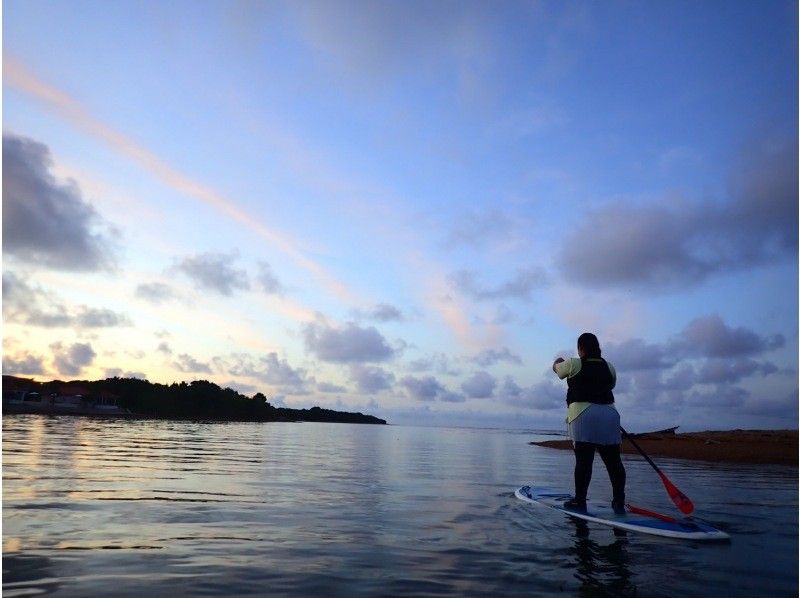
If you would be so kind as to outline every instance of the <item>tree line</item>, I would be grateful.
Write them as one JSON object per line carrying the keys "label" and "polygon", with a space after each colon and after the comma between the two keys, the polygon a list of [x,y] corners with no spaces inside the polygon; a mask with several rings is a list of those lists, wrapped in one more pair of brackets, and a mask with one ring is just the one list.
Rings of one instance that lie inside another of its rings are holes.
{"label": "tree line", "polygon": [[28,386],[27,390],[37,391],[45,395],[62,392],[63,388],[82,389],[89,398],[113,397],[118,405],[129,410],[134,414],[145,417],[176,419],[194,419],[228,421],[299,421],[385,424],[386,420],[360,413],[343,412],[315,407],[308,409],[296,409],[272,406],[264,394],[259,392],[252,397],[248,397],[230,388],[223,388],[207,380],[175,383],[168,385],[150,382],[142,379],[117,377],[94,381],[75,380],[67,382],[58,380],[47,382],[39,382],[3,375],[4,397],[8,389]]}

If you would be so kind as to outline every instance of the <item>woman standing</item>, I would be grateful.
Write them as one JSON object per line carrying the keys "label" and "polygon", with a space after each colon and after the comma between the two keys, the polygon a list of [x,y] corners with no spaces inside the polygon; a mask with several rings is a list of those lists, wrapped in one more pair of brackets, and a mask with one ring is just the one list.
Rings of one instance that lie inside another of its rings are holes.
{"label": "woman standing", "polygon": [[614,406],[614,396],[612,391],[616,383],[616,372],[612,365],[602,358],[598,339],[593,333],[584,333],[578,338],[577,345],[578,358],[564,359],[560,357],[553,362],[553,370],[560,379],[567,379],[568,389],[567,396],[569,437],[573,440],[576,462],[574,474],[575,486],[575,496],[564,504],[565,508],[582,511],[586,511],[586,499],[591,476],[595,449],[599,452],[608,472],[613,491],[612,507],[617,514],[625,514],[625,471],[620,456],[620,417]]}

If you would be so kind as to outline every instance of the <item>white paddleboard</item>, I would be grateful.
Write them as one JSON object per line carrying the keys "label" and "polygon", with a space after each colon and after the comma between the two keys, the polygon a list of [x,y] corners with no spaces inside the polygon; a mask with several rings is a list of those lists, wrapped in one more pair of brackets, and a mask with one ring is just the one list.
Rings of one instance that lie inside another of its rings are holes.
{"label": "white paddleboard", "polygon": [[630,505],[626,505],[626,513],[618,515],[614,513],[610,503],[588,500],[586,512],[575,511],[564,508],[563,503],[573,496],[568,492],[549,488],[530,486],[523,486],[514,493],[521,500],[551,508],[576,518],[626,530],[673,538],[704,541],[715,540],[727,540],[731,537],[726,533],[701,520],[691,517],[671,517]]}

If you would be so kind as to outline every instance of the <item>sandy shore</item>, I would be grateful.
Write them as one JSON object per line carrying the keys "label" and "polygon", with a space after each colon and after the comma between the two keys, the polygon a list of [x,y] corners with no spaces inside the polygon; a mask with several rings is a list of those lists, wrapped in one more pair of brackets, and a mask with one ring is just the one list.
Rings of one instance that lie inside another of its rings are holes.
{"label": "sandy shore", "polygon": [[[717,462],[798,465],[798,430],[734,430],[732,431],[711,431],[688,433],[654,434],[635,438],[638,445],[651,457],[657,456]],[[568,440],[549,440],[541,442],[533,442],[529,444],[559,449],[572,449],[572,442]],[[623,440],[623,454],[638,454],[634,446],[627,440]]]}

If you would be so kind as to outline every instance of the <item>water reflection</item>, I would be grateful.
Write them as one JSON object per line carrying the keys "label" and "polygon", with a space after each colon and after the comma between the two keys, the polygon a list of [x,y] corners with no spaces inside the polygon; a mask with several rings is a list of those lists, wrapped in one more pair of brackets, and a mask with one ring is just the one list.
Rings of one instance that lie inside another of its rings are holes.
{"label": "water reflection", "polygon": [[[568,488],[572,482],[572,455],[528,445],[529,436],[501,430],[466,430],[332,424],[210,424],[152,421],[106,421],[38,416],[3,417],[3,495],[4,589],[8,596],[29,586],[72,595],[114,594],[122,577],[130,595],[263,594],[355,594],[548,595],[562,591],[595,595],[623,595],[667,587],[688,595],[699,595],[708,579],[732,596],[756,585],[764,592],[780,593],[796,587],[797,530],[796,478],[764,477],[764,472],[693,468],[685,486],[710,520],[736,534],[732,545],[694,550],[635,534],[620,535],[517,500],[512,490],[533,479]],[[657,509],[664,490],[653,481],[650,466],[628,461],[632,494]],[[768,553],[772,558],[754,562],[751,554]]]}
{"label": "water reflection", "polygon": [[2,559],[3,581],[3,596],[9,597],[38,595],[56,592],[62,585],[56,573],[53,560],[45,556],[20,554],[14,553],[8,554],[4,553]]}
{"label": "water reflection", "polygon": [[591,538],[588,523],[582,520],[571,519],[575,526],[574,546],[571,551],[575,564],[575,576],[581,583],[580,589],[582,594],[601,596],[627,596],[636,594],[636,586],[632,580],[627,534],[623,529],[601,530],[606,533],[612,532],[616,539],[609,544],[602,544]]}

